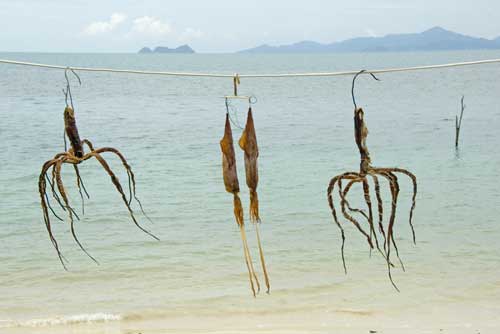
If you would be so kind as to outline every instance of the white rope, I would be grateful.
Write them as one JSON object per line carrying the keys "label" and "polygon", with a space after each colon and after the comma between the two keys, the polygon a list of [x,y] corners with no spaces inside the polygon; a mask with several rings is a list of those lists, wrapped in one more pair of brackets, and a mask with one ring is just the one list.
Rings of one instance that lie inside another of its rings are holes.
{"label": "white rope", "polygon": [[[17,61],[4,59],[0,59],[0,63],[7,64],[54,69],[63,69],[61,70],[71,69],[75,71],[90,72],[98,72],[121,73],[133,74],[150,75],[176,76],[183,77],[202,77],[225,78],[235,78],[234,74],[201,73],[189,72],[176,72],[154,71],[104,68],[76,67],[63,66]],[[421,66],[397,68],[366,70],[366,72],[375,74],[424,70],[437,69],[487,64],[500,63],[500,59],[485,60],[473,61]],[[360,71],[355,71],[320,72],[312,73],[294,73],[272,74],[238,74],[238,78],[269,78],[304,77],[326,77],[354,75]]]}

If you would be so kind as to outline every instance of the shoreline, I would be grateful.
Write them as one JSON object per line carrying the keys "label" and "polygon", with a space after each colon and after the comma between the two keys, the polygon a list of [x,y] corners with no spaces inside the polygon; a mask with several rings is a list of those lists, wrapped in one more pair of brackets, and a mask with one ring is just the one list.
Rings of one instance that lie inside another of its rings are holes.
{"label": "shoreline", "polygon": [[86,318],[82,316],[63,317],[56,321],[42,320],[24,322],[15,327],[0,327],[1,332],[7,334],[30,333],[45,334],[74,333],[72,334],[89,333],[123,334],[146,333],[156,334],[165,333],[211,333],[215,334],[236,333],[244,334],[249,333],[289,334],[300,333],[395,333],[470,333],[474,334],[497,333],[500,329],[500,321],[497,316],[500,311],[500,305],[492,303],[488,306],[470,308],[470,304],[451,307],[436,306],[431,309],[417,311],[409,310],[399,312],[340,309],[336,310],[310,311],[297,310],[284,312],[260,313],[255,312],[241,313],[231,315],[223,314],[202,315],[198,314],[188,314],[173,316],[157,314],[145,317],[139,315],[121,316],[98,313],[102,317]]}

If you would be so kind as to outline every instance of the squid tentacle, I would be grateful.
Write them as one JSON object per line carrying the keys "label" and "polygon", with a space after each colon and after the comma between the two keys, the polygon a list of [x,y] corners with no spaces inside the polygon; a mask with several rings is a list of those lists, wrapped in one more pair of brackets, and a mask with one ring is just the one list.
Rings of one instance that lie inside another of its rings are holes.
{"label": "squid tentacle", "polygon": [[341,232],[342,243],[341,246],[341,253],[344,271],[347,275],[347,271],[344,253],[345,239],[345,232],[338,219],[335,207],[333,202],[333,198],[332,193],[334,189],[334,187],[338,180],[341,176],[337,176],[333,178],[332,178],[327,189],[327,194],[328,202],[334,221],[338,227]]}
{"label": "squid tentacle", "polygon": [[[253,263],[249,250],[248,244],[245,231],[244,224],[243,211],[240,199],[237,192],[233,192],[233,201],[234,213],[237,223],[239,227],[242,241],[245,260],[247,267],[249,275],[250,284],[254,298],[259,291],[260,293],[260,284],[254,270]],[[255,290],[255,284],[257,287],[257,292]]]}
{"label": "squid tentacle", "polygon": [[54,167],[55,169],[56,183],[60,194],[62,198],[67,209],[70,222],[70,227],[73,238],[83,252],[97,264],[99,263],[85,248],[81,243],[78,238],[74,227],[73,212],[69,203],[69,200],[66,193],[62,179],[61,174],[61,169],[62,165],[65,161],[63,157],[63,159],[57,161]]}
{"label": "squid tentacle", "polygon": [[369,185],[365,175],[364,177],[363,175],[363,181],[362,179],[365,202],[368,208],[369,215],[368,216],[368,222],[370,226],[370,235],[374,234],[373,235],[375,240],[375,244],[378,251],[384,256],[386,256],[385,255],[380,248],[378,240],[376,231],[375,230],[373,219],[373,212]]}
{"label": "squid tentacle", "polygon": [[57,161],[57,159],[53,159],[44,163],[39,178],[39,192],[41,200],[41,204],[43,215],[45,225],[51,241],[56,251],[58,257],[65,271],[67,271],[67,268],[64,261],[67,261],[62,254],[59,246],[53,234],[50,222],[50,218],[48,212],[46,198],[48,199],[46,192],[46,174],[49,168],[53,166]]}
{"label": "squid tentacle", "polygon": [[100,154],[95,151],[93,151],[84,156],[85,160],[91,157],[95,157],[110,177],[112,182],[117,190],[120,194],[124,203],[127,208],[132,219],[134,223],[139,229],[153,238],[158,241],[161,240],[149,231],[142,227],[138,222],[135,216],[131,207],[128,202],[120,182],[105,160]]}
{"label": "squid tentacle", "polygon": [[100,154],[106,152],[115,154],[121,161],[123,165],[127,172],[128,177],[129,197],[129,205],[131,204],[132,198],[137,202],[142,213],[152,224],[153,222],[152,220],[145,211],[141,202],[136,194],[136,186],[135,175],[133,172],[131,167],[124,156],[121,152],[114,148],[108,147],[103,147],[105,148],[100,148],[94,151]]}
{"label": "squid tentacle", "polygon": [[346,207],[346,201],[345,199],[349,191],[354,183],[361,182],[361,179],[354,179],[349,182],[344,190],[342,190],[342,179],[339,179],[338,182],[339,190],[339,194],[341,198],[341,206],[342,212],[345,218],[355,225],[355,226],[367,239],[368,245],[369,243],[370,249],[374,247],[371,239],[369,234],[363,229],[358,221],[347,212]]}
{"label": "squid tentacle", "polygon": [[[393,239],[393,228],[395,220],[397,206],[398,188],[397,183],[397,179],[395,179],[394,175],[387,172],[379,172],[378,174],[382,176],[387,179],[388,179],[390,186],[392,202],[391,205],[391,210],[387,232],[387,258],[389,262],[390,260],[391,242],[394,246],[395,243]],[[392,277],[391,268],[388,264],[388,275],[392,285],[398,292],[400,291],[394,282]],[[402,265],[402,262],[398,255],[397,247],[395,247],[396,253]]]}
{"label": "squid tentacle", "polygon": [[387,244],[386,246],[387,241],[383,225],[383,201],[380,192],[380,184],[378,178],[375,174],[371,173],[370,174],[374,182],[374,185],[377,202],[378,212],[379,221],[378,222],[379,227],[379,231],[382,235],[384,239],[384,252],[386,252],[386,250]]}
{"label": "squid tentacle", "polygon": [[409,224],[411,228],[413,240],[413,243],[416,244],[416,236],[413,224],[413,218],[414,210],[416,206],[417,186],[417,179],[415,175],[407,170],[399,168],[392,168],[393,172],[396,172],[401,173],[407,176],[411,179],[413,186],[412,206],[411,207],[409,217]]}
{"label": "squid tentacle", "polygon": [[75,170],[77,185],[81,200],[82,204],[82,215],[86,214],[85,213],[85,202],[84,197],[82,191],[84,192],[88,199],[90,199],[90,197],[83,182],[83,180],[81,177],[77,164],[73,164],[74,170]]}

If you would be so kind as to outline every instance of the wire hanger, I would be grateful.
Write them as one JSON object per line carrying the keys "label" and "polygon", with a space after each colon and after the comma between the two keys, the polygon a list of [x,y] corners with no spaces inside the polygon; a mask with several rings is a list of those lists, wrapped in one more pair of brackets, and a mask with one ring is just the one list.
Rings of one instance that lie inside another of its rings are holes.
{"label": "wire hanger", "polygon": [[[72,68],[68,67],[67,66],[64,73],[66,81],[66,89],[62,89],[63,93],[65,96],[65,103],[67,108],[71,105],[71,109],[75,110],[74,109],[73,101],[71,92],[71,88],[69,79],[68,75],[68,71],[71,71],[77,79],[80,85],[82,84],[81,80],[79,76]],[[67,150],[66,129],[65,128],[63,134],[64,144],[64,148],[66,152]],[[70,105],[68,103],[68,96],[70,101]]]}
{"label": "wire hanger", "polygon": [[77,79],[80,85],[82,84],[81,80],[79,76],[72,68],[68,67],[67,66],[64,73],[66,81],[66,89],[62,89],[65,96],[65,102],[67,107],[69,106],[68,102],[68,98],[69,96],[71,108],[74,109],[73,101],[71,92],[71,88],[69,79],[68,75],[68,71],[71,71]]}
{"label": "wire hanger", "polygon": [[[231,97],[225,97],[225,103],[226,113],[229,117],[229,119],[234,126],[242,130],[243,130],[243,126],[240,123],[238,117],[238,111],[236,107],[231,103]],[[250,101],[249,104],[251,105]]]}
{"label": "wire hanger", "polygon": [[351,89],[352,98],[355,109],[356,110],[357,110],[357,106],[354,94],[355,81],[360,74],[366,73],[370,74],[373,78],[374,79],[378,81],[382,81],[381,80],[377,78],[374,74],[365,70],[362,70],[356,74],[353,79],[352,84],[352,91]]}

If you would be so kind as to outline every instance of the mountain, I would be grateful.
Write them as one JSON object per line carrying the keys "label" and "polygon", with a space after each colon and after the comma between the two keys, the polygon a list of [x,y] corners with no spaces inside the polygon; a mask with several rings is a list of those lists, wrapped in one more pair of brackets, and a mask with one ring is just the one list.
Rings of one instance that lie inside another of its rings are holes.
{"label": "mountain", "polygon": [[180,46],[172,49],[167,47],[159,46],[157,47],[153,50],[147,47],[142,48],[139,52],[141,54],[162,53],[178,53],[191,54],[196,52],[188,45],[182,45]]}
{"label": "mountain", "polygon": [[345,52],[371,52],[424,51],[447,50],[486,49],[500,49],[500,37],[493,40],[482,38],[478,38],[460,34],[439,27],[435,27],[420,33],[400,34],[392,34],[381,37],[362,37],[350,39],[344,41],[327,44],[318,43],[313,41],[304,41],[288,45],[272,46],[266,44],[253,48],[239,51],[243,53],[322,53]]}
{"label": "mountain", "polygon": [[137,53],[142,54],[149,54],[154,52],[148,47],[144,47]]}

